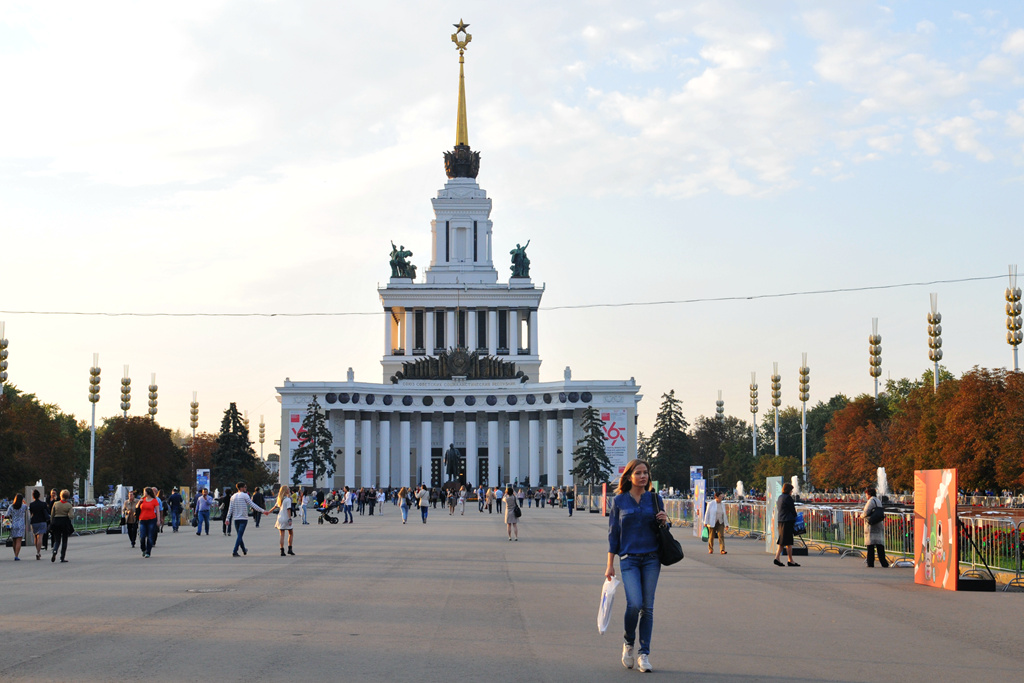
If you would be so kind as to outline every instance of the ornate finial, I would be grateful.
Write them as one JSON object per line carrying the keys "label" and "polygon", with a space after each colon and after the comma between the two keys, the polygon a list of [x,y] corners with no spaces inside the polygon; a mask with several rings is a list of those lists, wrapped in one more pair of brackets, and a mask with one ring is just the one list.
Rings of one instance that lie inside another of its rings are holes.
{"label": "ornate finial", "polygon": [[459,52],[460,69],[455,148],[450,152],[445,152],[445,163],[446,173],[449,178],[476,178],[479,170],[479,152],[473,152],[469,146],[465,88],[464,65],[464,52],[473,37],[465,30],[470,26],[460,19],[459,24],[453,24],[457,31],[450,37]]}
{"label": "ornate finial", "polygon": [[[462,56],[467,46],[471,42],[472,36],[465,30],[468,28],[469,24],[464,23],[460,17],[460,22],[452,25],[458,30],[452,34],[451,39],[455,44],[460,54],[460,63],[463,61]],[[463,33],[464,37],[461,41],[458,37],[459,33]]]}

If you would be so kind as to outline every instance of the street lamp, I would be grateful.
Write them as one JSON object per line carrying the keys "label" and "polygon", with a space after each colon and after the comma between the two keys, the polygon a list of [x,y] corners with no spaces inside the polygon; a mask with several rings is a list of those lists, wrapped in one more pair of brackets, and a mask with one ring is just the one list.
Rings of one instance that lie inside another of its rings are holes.
{"label": "street lamp", "polygon": [[149,393],[148,394],[148,414],[150,415],[151,419],[155,421],[155,416],[158,411],[157,406],[158,400],[158,387],[156,383],[156,373],[151,373],[151,383],[148,388]]}
{"label": "street lamp", "polygon": [[124,375],[121,380],[121,400],[120,407],[123,412],[123,416],[127,418],[127,413],[131,406],[131,380],[129,376],[129,365],[124,365]]}
{"label": "street lamp", "polygon": [[718,399],[716,402],[716,420],[720,423],[724,423],[725,418],[724,411],[724,402],[722,399],[722,390],[718,390]]}
{"label": "street lamp", "polygon": [[101,372],[98,361],[98,353],[93,353],[93,364],[90,369],[89,392],[89,400],[91,404],[90,459],[87,481],[86,500],[94,500],[94,479],[96,428],[96,404],[100,399],[100,384],[101,380],[100,376]]}
{"label": "street lamp", "polygon": [[937,389],[939,382],[939,362],[942,358],[943,354],[941,349],[942,343],[941,334],[942,330],[941,323],[942,316],[937,310],[937,293],[930,293],[930,304],[931,310],[927,317],[928,324],[929,346],[929,358],[934,364],[933,391],[937,393]]}
{"label": "street lamp", "polygon": [[771,376],[772,386],[772,404],[774,411],[775,456],[779,456],[779,408],[781,405],[781,377],[778,373],[778,362],[773,362],[773,375]]}
{"label": "street lamp", "polygon": [[750,397],[750,411],[752,414],[752,448],[753,456],[756,460],[757,454],[757,430],[756,415],[758,411],[758,387],[756,383],[756,372],[751,372]]}
{"label": "street lamp", "polygon": [[1007,343],[1013,348],[1013,371],[1019,371],[1018,358],[1018,347],[1024,339],[1022,332],[1022,306],[1021,301],[1022,293],[1021,288],[1017,287],[1017,265],[1009,265],[1009,286],[1005,292],[1007,323]]}
{"label": "street lamp", "polygon": [[869,375],[874,378],[874,395],[876,404],[878,399],[878,390],[879,378],[882,372],[882,356],[881,337],[878,333],[878,318],[872,318],[872,333],[869,337]]}
{"label": "street lamp", "polygon": [[7,359],[9,354],[8,349],[9,342],[5,337],[5,322],[0,320],[0,387],[7,381],[8,377],[7,369],[8,367],[8,363]]}
{"label": "street lamp", "polygon": [[266,426],[264,420],[264,415],[261,415],[259,426],[259,441],[261,449],[260,450],[260,457],[263,461],[263,447],[265,440],[265,430]]}
{"label": "street lamp", "polygon": [[805,487],[808,483],[807,456],[807,426],[806,415],[807,411],[806,406],[810,397],[809,393],[810,383],[810,369],[807,364],[807,352],[802,352],[802,363],[799,369],[799,393],[798,397],[802,404],[801,415],[802,419],[801,424],[802,435],[801,456],[802,468]]}
{"label": "street lamp", "polygon": [[198,426],[199,414],[199,404],[197,400],[197,392],[193,390],[193,396],[190,405],[190,424],[192,431],[191,456],[191,476],[196,476],[194,464],[196,439],[196,431]]}

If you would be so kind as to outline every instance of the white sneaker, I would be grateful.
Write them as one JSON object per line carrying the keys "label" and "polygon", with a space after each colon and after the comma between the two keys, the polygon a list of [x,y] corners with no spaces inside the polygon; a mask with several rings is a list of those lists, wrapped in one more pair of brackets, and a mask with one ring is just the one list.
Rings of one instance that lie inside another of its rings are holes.
{"label": "white sneaker", "polygon": [[623,646],[622,656],[621,660],[624,667],[628,669],[632,669],[634,665],[634,653],[633,655],[634,647],[624,643]]}
{"label": "white sneaker", "polygon": [[651,672],[653,671],[647,654],[640,654],[638,658],[637,667],[640,672]]}

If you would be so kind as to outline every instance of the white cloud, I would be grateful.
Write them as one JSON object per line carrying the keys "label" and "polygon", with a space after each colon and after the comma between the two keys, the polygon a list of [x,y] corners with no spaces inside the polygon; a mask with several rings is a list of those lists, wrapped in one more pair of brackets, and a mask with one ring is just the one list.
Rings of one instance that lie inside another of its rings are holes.
{"label": "white cloud", "polygon": [[987,162],[995,158],[991,151],[978,141],[979,131],[975,122],[967,117],[955,117],[941,122],[934,127],[935,132],[950,139],[955,149],[962,152],[972,154],[980,161]]}
{"label": "white cloud", "polygon": [[941,151],[941,146],[936,136],[921,129],[916,129],[913,131],[914,139],[921,151],[928,155],[933,156],[938,155]]}
{"label": "white cloud", "polygon": [[1006,38],[1001,47],[1002,51],[1012,55],[1020,55],[1024,54],[1024,29],[1017,29]]}

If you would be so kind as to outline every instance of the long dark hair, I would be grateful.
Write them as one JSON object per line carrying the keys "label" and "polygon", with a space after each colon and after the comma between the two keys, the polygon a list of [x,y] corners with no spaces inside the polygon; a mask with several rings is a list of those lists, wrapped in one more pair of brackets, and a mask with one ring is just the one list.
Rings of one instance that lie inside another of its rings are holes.
{"label": "long dark hair", "polygon": [[648,480],[646,486],[645,491],[651,490],[651,484],[650,467],[649,463],[640,459],[632,459],[626,466],[623,471],[617,486],[617,493],[626,493],[630,491],[632,487],[631,477],[633,472],[638,466],[643,465],[647,469],[648,475]]}
{"label": "long dark hair", "polygon": [[22,507],[23,499],[24,498],[22,493],[17,493],[14,498],[11,507],[16,510],[18,510]]}

